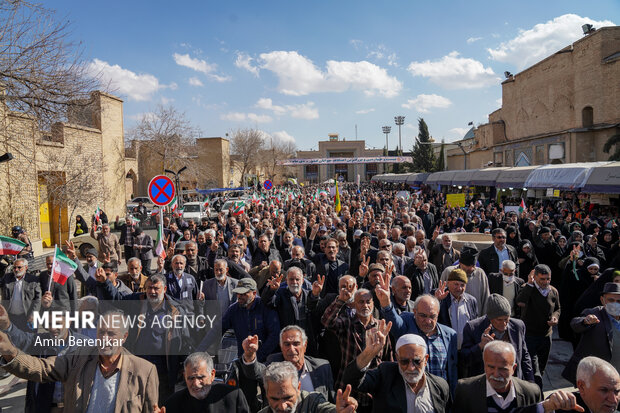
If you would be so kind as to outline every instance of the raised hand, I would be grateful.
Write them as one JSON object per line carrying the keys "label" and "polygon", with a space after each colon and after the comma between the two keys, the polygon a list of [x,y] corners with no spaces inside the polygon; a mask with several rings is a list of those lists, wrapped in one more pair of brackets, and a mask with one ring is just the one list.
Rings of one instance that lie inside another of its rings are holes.
{"label": "raised hand", "polygon": [[268,284],[270,289],[274,291],[277,291],[280,287],[281,281],[282,283],[283,275],[281,274],[276,276],[275,276],[268,280]]}
{"label": "raised hand", "polygon": [[69,259],[73,260],[75,259],[77,255],[76,256],[75,248],[73,242],[67,240],[66,242],[65,240],[66,249],[66,253]]}
{"label": "raised hand", "polygon": [[353,294],[353,293],[346,288],[342,287],[340,290],[338,297],[338,299],[345,302],[349,302],[349,299],[350,301]]}
{"label": "raised hand", "polygon": [[164,267],[164,259],[162,256],[158,256],[157,259],[157,273],[161,273],[163,271]]}
{"label": "raised hand", "polygon": [[4,307],[0,304],[0,330],[6,330],[9,328],[11,324],[9,316],[7,312]]}
{"label": "raised hand", "polygon": [[388,277],[390,280],[393,273],[395,267],[393,263],[391,263],[387,265],[385,273]]}
{"label": "raised hand", "polygon": [[366,257],[364,258],[363,258],[362,262],[359,267],[359,276],[363,278],[368,274],[369,269],[370,257]]}
{"label": "raised hand", "polygon": [[315,297],[319,296],[323,288],[325,280],[325,276],[321,276],[320,274],[317,275],[317,279],[312,285],[312,293]]}
{"label": "raised hand", "polygon": [[546,323],[550,326],[556,326],[558,323],[558,319],[555,317],[551,317],[551,319]]}
{"label": "raised hand", "polygon": [[481,349],[484,349],[484,347],[488,342],[493,341],[494,341],[494,333],[490,333],[492,326],[490,325],[486,328],[481,337],[481,341],[479,345]]}
{"label": "raised hand", "polygon": [[600,321],[596,315],[590,314],[588,315],[587,315],[583,321],[584,324],[589,325],[596,324],[600,322]]}
{"label": "raised hand", "polygon": [[535,271],[533,270],[531,270],[528,276],[528,283],[533,285],[535,281]]}
{"label": "raised hand", "polygon": [[585,412],[584,408],[579,405],[576,398],[572,393],[563,390],[559,390],[552,394],[542,404],[545,412],[551,412],[557,410],[573,410],[579,412]]}
{"label": "raised hand", "polygon": [[257,335],[252,335],[254,336],[249,336],[242,341],[242,347],[244,352],[243,356],[246,362],[250,362],[254,360],[259,347],[259,340]]}
{"label": "raised hand", "polygon": [[103,257],[103,262],[106,263],[110,263],[111,261],[110,254],[109,252],[105,253],[104,251],[103,255],[104,259]]}
{"label": "raised hand", "polygon": [[375,288],[375,293],[380,303],[381,307],[389,307],[391,303],[390,294],[390,283],[389,274],[386,272],[379,277],[379,281]]}
{"label": "raised hand", "polygon": [[351,390],[352,390],[351,385],[347,385],[344,392],[339,388],[336,395],[336,413],[351,413],[355,412],[358,406],[358,403],[356,399],[350,396]]}
{"label": "raised hand", "polygon": [[153,413],[166,413],[166,409],[165,407],[161,407],[161,409],[156,403],[153,407]]}
{"label": "raised hand", "polygon": [[442,300],[448,296],[449,292],[449,290],[447,290],[447,281],[439,281],[439,286],[436,290],[434,294],[437,299],[441,301]]}
{"label": "raised hand", "polygon": [[44,308],[50,308],[53,301],[53,297],[51,292],[50,291],[46,291],[43,295],[41,301],[41,306]]}

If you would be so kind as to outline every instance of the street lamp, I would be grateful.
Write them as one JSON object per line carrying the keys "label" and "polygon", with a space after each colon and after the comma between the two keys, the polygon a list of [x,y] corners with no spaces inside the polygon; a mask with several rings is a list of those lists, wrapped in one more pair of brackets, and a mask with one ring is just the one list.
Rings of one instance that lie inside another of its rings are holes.
{"label": "street lamp", "polygon": [[6,153],[1,156],[0,157],[0,163],[7,162],[15,158],[13,156],[11,153]]}
{"label": "street lamp", "polygon": [[179,206],[177,207],[182,208],[183,204],[182,192],[179,183],[179,176],[183,171],[187,169],[186,165],[179,170],[175,173],[174,171],[167,169],[165,169],[165,172],[168,173],[173,174],[175,178],[175,183],[177,194],[177,201]]}
{"label": "street lamp", "polygon": [[401,156],[403,152],[402,150],[401,131],[401,127],[404,123],[405,117],[403,116],[395,116],[394,118],[396,126],[397,124],[399,128],[399,153]]}
{"label": "street lamp", "polygon": [[[389,126],[383,126],[382,129],[383,132],[386,136],[386,146],[385,144],[386,152],[386,156],[389,156],[389,149],[388,136],[391,130],[391,127]],[[387,164],[388,163],[384,164],[384,172],[388,171],[387,170]]]}

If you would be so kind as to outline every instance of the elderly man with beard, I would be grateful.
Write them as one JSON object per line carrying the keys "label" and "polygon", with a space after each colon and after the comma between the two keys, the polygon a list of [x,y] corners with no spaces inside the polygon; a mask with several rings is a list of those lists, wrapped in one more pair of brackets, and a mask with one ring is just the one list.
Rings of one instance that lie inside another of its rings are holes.
{"label": "elderly man with beard", "polygon": [[304,277],[310,281],[316,280],[316,266],[310,259],[305,258],[304,247],[296,245],[292,248],[291,259],[284,262],[283,268],[286,272],[290,266],[296,265],[300,267],[304,273]]}
{"label": "elderly man with beard", "polygon": [[351,387],[348,385],[344,392],[339,389],[337,393],[335,405],[326,401],[322,394],[315,392],[307,392],[301,389],[301,383],[298,377],[298,370],[289,362],[286,361],[273,363],[264,370],[263,377],[263,381],[265,389],[265,397],[269,405],[258,412],[261,413],[352,413],[356,411],[357,406],[357,402],[354,398],[350,397]]}
{"label": "elderly man with beard", "polygon": [[[432,246],[429,256],[429,261],[435,265],[439,274],[443,272],[445,268],[451,266],[460,259],[460,252],[455,249],[452,245],[452,240],[449,234],[443,234],[440,238],[440,242]],[[433,235],[438,237],[438,229],[436,229]]]}
{"label": "elderly man with beard", "polygon": [[243,341],[244,353],[239,364],[241,374],[250,379],[261,381],[265,367],[274,362],[288,361],[298,368],[302,391],[321,393],[325,399],[331,402],[335,401],[335,394],[333,377],[329,362],[323,359],[313,357],[306,354],[308,338],[304,330],[298,326],[292,325],[283,328],[280,334],[280,343],[281,353],[276,353],[269,356],[264,364],[257,361],[256,355],[259,345],[257,336],[250,336]]}
{"label": "elderly man with beard", "polygon": [[[288,269],[286,276],[286,288],[279,288],[283,277],[279,276],[270,280],[267,287],[263,293],[262,298],[268,307],[274,309],[278,314],[281,327],[292,325],[297,325],[304,329],[308,333],[311,338],[308,344],[308,350],[309,354],[317,354],[318,350],[314,330],[312,315],[312,310],[316,306],[325,278],[320,276],[315,283],[315,288],[310,287],[310,283],[304,279],[303,274],[301,269],[297,267],[292,267]],[[306,288],[301,287],[306,283]],[[315,301],[311,305],[310,301]]]}
{"label": "elderly man with beard", "polygon": [[207,258],[198,256],[198,247],[196,242],[192,241],[188,241],[185,245],[185,250],[186,264],[185,268],[186,272],[193,276],[197,282],[203,281],[207,279],[209,274],[209,267]]}
{"label": "elderly man with beard", "polygon": [[368,370],[368,363],[382,347],[387,338],[391,323],[386,324],[382,319],[378,328],[367,337],[365,349],[347,367],[344,374],[344,381],[360,391],[369,392],[373,397],[373,412],[378,413],[387,411],[391,412],[442,413],[450,411],[451,399],[448,383],[442,378],[426,372],[425,368],[428,361],[427,346],[423,338],[415,334],[407,334],[400,337],[395,345],[397,362],[383,362],[376,369]]}
{"label": "elderly man with beard", "polygon": [[24,354],[12,344],[5,333],[0,332],[0,353],[5,364],[1,366],[18,377],[37,382],[51,382],[58,381],[64,383],[64,395],[63,399],[64,413],[126,412],[128,413],[151,412],[157,403],[158,378],[155,365],[139,357],[133,355],[122,346],[127,337],[128,331],[123,320],[124,314],[118,310],[105,313],[100,317],[97,334],[100,345],[92,347],[82,347],[78,353],[39,358]]}
{"label": "elderly man with beard", "polygon": [[490,342],[484,347],[483,356],[485,373],[477,376],[459,380],[454,399],[453,408],[454,413],[506,412],[516,412],[520,408],[533,405],[541,401],[542,397],[540,388],[535,384],[513,377],[516,366],[515,360],[516,356],[512,343],[496,340]]}
{"label": "elderly man with beard", "polygon": [[[325,311],[321,319],[322,324],[329,330],[336,334],[339,340],[341,355],[340,368],[337,375],[336,388],[344,388],[343,374],[345,367],[358,356],[365,346],[366,332],[378,326],[378,321],[373,315],[374,306],[371,292],[366,289],[358,289],[353,296],[353,306],[356,314],[351,318],[345,314],[339,316],[341,310],[351,298],[351,293],[345,289],[341,289],[339,296]],[[377,366],[383,361],[392,361],[392,348],[389,339],[385,344],[382,351],[377,354],[370,363],[372,368]],[[359,401],[361,407],[368,409],[371,405],[371,400],[367,394],[354,391],[354,395]]]}
{"label": "elderly man with beard", "polygon": [[271,241],[270,237],[266,234],[259,235],[258,241],[255,248],[253,242],[249,242],[250,251],[252,255],[252,260],[251,267],[264,267],[268,263],[275,260],[281,262],[283,261],[277,249],[271,248]]}
{"label": "elderly man with beard", "polygon": [[165,278],[160,274],[153,274],[146,283],[146,292],[123,295],[109,282],[100,277],[96,277],[103,294],[103,299],[139,300],[141,304],[139,312],[139,316],[143,317],[144,324],[132,329],[127,339],[127,346],[132,352],[149,361],[156,366],[159,379],[159,401],[163,402],[173,392],[180,363],[179,354],[186,354],[193,343],[188,328],[172,328],[168,329],[160,322],[154,322],[155,319],[161,320],[165,317],[175,318],[185,314],[183,307],[179,306],[166,295],[167,290]]}
{"label": "elderly man with beard", "polygon": [[406,276],[398,275],[400,276],[393,277],[391,281],[391,298],[395,308],[398,314],[401,314],[403,312],[413,312],[413,302],[414,301],[410,300],[411,296],[412,288],[410,280]]}
{"label": "elderly man with beard", "polygon": [[202,291],[206,301],[217,301],[222,315],[224,314],[230,305],[236,301],[236,296],[233,292],[239,281],[228,276],[229,269],[227,260],[219,259],[214,262],[214,278],[208,280],[204,282]]}
{"label": "elderly man with beard", "polygon": [[475,297],[478,303],[478,315],[481,316],[485,314],[486,308],[486,303],[490,293],[488,280],[487,276],[483,270],[475,265],[478,251],[474,244],[466,243],[461,250],[461,256],[457,265],[447,267],[441,275],[441,281],[447,281],[450,273],[456,268],[462,269],[467,275],[468,280],[467,285],[467,293]]}
{"label": "elderly man with beard", "polygon": [[165,402],[161,408],[155,407],[153,413],[194,412],[209,413],[230,412],[249,413],[250,411],[246,398],[240,389],[224,384],[214,382],[216,371],[214,367],[212,358],[208,353],[197,352],[189,355],[184,362],[184,377],[187,388],[179,391],[174,394]]}
{"label": "elderly man with beard", "polygon": [[127,260],[127,272],[119,277],[119,278],[133,293],[138,292],[145,292],[145,285],[148,278],[142,271],[142,266],[141,261],[138,257],[133,257]]}
{"label": "elderly man with beard", "polygon": [[39,280],[33,275],[28,272],[28,263],[26,259],[20,258],[13,263],[13,272],[5,274],[0,280],[0,290],[2,294],[2,305],[6,308],[11,319],[16,326],[21,330],[26,331],[30,331],[32,327],[28,327],[28,323],[32,321],[34,311],[39,311],[41,303],[41,290]]}
{"label": "elderly man with beard", "polygon": [[221,320],[221,331],[217,333],[216,328],[212,328],[206,335],[198,347],[198,351],[203,351],[213,345],[218,335],[229,329],[233,329],[237,340],[239,357],[243,352],[242,341],[249,336],[257,335],[263,344],[257,354],[258,360],[262,362],[275,350],[278,344],[278,334],[280,330],[280,325],[277,313],[266,305],[264,301],[258,296],[256,282],[251,279],[245,278],[238,281],[237,287],[233,291],[237,296],[237,302],[231,304],[224,314]]}
{"label": "elderly man with beard", "polygon": [[195,278],[190,274],[185,271],[187,260],[184,255],[178,254],[173,256],[171,261],[172,271],[168,273],[166,277],[167,291],[168,295],[183,305],[188,312],[200,313],[200,309],[199,300],[204,299],[204,294],[198,289],[200,288]]}

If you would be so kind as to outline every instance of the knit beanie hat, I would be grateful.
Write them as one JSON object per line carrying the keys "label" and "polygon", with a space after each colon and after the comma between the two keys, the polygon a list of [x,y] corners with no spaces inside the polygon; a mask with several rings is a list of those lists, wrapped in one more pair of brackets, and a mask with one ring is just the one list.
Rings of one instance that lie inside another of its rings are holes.
{"label": "knit beanie hat", "polygon": [[464,283],[468,282],[467,274],[463,270],[459,268],[456,268],[450,272],[448,277],[448,281],[460,281]]}
{"label": "knit beanie hat", "polygon": [[486,314],[489,320],[500,317],[505,316],[510,316],[511,312],[511,306],[509,302],[506,298],[501,295],[495,293],[490,295],[487,301],[487,310]]}

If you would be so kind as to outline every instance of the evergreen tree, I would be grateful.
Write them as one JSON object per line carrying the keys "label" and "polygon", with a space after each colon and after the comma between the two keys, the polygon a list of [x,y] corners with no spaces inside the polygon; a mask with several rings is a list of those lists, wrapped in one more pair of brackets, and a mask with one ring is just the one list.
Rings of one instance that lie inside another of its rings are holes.
{"label": "evergreen tree", "polygon": [[435,158],[427,125],[423,118],[419,118],[418,121],[419,132],[413,148],[413,161],[411,170],[414,172],[433,172],[435,169]]}
{"label": "evergreen tree", "polygon": [[445,144],[443,140],[442,141],[442,142],[439,155],[436,161],[436,171],[444,171],[445,169]]}

